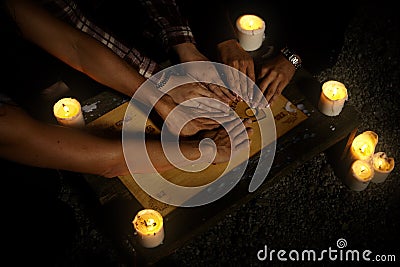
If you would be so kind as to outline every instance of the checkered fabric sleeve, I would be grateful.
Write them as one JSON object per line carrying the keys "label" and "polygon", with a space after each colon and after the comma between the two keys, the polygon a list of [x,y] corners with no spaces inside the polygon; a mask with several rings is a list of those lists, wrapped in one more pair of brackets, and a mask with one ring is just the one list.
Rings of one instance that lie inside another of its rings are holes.
{"label": "checkered fabric sleeve", "polygon": [[118,40],[113,36],[102,29],[86,18],[75,2],[71,0],[46,0],[42,2],[44,7],[57,17],[70,24],[76,28],[98,40],[112,50],[112,51],[131,65],[142,75],[147,78],[148,78],[160,69],[156,62],[145,56],[136,49],[129,47],[122,42]]}
{"label": "checkered fabric sleeve", "polygon": [[159,32],[159,36],[162,41],[164,47],[168,52],[172,46],[183,43],[195,43],[194,37],[187,20],[181,15],[180,10],[175,0],[139,0],[146,9],[150,18],[154,23],[154,27],[156,28],[156,32]]}

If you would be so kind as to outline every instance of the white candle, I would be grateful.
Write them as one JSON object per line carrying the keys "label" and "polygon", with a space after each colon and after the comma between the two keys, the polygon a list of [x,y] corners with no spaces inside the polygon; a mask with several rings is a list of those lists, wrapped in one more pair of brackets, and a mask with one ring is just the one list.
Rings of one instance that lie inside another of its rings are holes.
{"label": "white candle", "polygon": [[84,118],[82,112],[80,103],[75,99],[73,98],[64,98],[62,99],[61,99],[54,105],[53,110],[54,115],[56,118],[59,124],[70,127],[75,127],[79,128],[84,126],[85,124]]}
{"label": "white candle", "polygon": [[328,116],[337,116],[342,110],[344,106],[345,102],[348,98],[347,90],[344,84],[337,81],[331,80],[326,82],[322,86],[322,90],[318,105],[318,109],[324,114]]}
{"label": "white candle", "polygon": [[154,210],[150,209],[145,209],[138,212],[132,222],[137,234],[139,242],[143,247],[149,248],[153,248],[159,245],[163,242],[164,236],[163,218],[160,213]]}
{"label": "white candle", "polygon": [[383,152],[378,152],[373,155],[372,162],[372,164],[374,168],[374,176],[372,180],[372,182],[377,183],[381,183],[385,181],[387,177],[394,168],[394,158],[389,157]]}
{"label": "white candle", "polygon": [[238,37],[239,42],[243,49],[247,51],[252,51],[256,50],[261,47],[262,43],[264,39],[265,23],[261,18],[255,15],[242,15],[236,20],[236,24]]}
{"label": "white candle", "polygon": [[367,187],[374,175],[374,170],[370,163],[362,160],[357,160],[352,163],[352,164],[348,173],[344,181],[347,186],[351,189],[355,191],[361,191],[365,189]]}
{"label": "white candle", "polygon": [[359,160],[370,161],[372,160],[372,157],[375,151],[375,148],[378,142],[378,136],[375,132],[371,131],[366,131],[356,136],[353,141],[350,148],[350,160],[353,161],[359,159]]}

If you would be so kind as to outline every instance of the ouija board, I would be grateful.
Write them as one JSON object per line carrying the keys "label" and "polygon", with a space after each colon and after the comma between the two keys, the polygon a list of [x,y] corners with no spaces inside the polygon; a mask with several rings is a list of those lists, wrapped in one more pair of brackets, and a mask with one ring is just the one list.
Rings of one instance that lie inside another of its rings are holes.
{"label": "ouija board", "polygon": [[[276,134],[272,136],[277,139],[292,129],[303,121],[307,119],[307,115],[295,106],[281,94],[270,107],[272,112],[269,112],[273,117],[275,124]],[[202,171],[196,172],[189,172],[178,169],[173,169],[160,173],[164,179],[177,185],[193,187],[209,184],[219,177],[227,167],[227,163],[221,163],[219,164],[212,164]],[[87,127],[97,132],[103,131],[105,135],[109,135],[120,136],[121,134],[125,112],[130,104],[129,111],[133,108],[135,113],[139,116],[145,116],[143,112],[139,107],[135,107],[134,104],[126,102],[90,123]],[[118,176],[120,180],[133,195],[140,202],[144,208],[150,208],[158,211],[164,216],[173,211],[176,207],[157,200],[149,195],[139,186],[131,175]],[[254,131],[251,139],[250,150],[250,158],[257,153],[264,147],[275,140],[261,141],[260,127],[256,118],[244,102],[239,102],[235,107],[235,112],[242,118],[249,118],[253,120],[252,127]],[[157,123],[151,120],[146,118],[146,134],[159,135],[160,131]],[[260,120],[264,117],[256,116]]]}

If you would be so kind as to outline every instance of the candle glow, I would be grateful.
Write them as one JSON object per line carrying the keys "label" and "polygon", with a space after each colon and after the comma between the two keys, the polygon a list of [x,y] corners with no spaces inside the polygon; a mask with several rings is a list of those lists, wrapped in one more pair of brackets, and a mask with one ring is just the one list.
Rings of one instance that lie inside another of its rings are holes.
{"label": "candle glow", "polygon": [[261,29],[264,27],[264,21],[260,18],[258,16],[252,15],[244,15],[239,18],[239,24],[242,29],[247,30],[252,30],[250,31]]}
{"label": "candle glow", "polygon": [[386,153],[382,152],[378,152],[373,155],[372,162],[373,168],[374,166],[375,175],[372,181],[372,182],[376,183],[380,183],[386,180],[387,177],[391,172],[394,168],[395,163],[394,158],[390,157],[387,156]]}
{"label": "candle glow", "polygon": [[360,160],[356,160],[352,165],[351,167],[354,177],[359,180],[363,182],[367,182],[372,179],[373,175],[373,170],[371,167],[371,165],[364,161]]}
{"label": "candle glow", "polygon": [[59,124],[67,126],[78,127],[83,127],[85,124],[82,112],[80,103],[75,99],[73,98],[64,98],[62,99],[61,99],[54,105],[53,110],[54,115],[56,118]]}
{"label": "candle glow", "polygon": [[139,211],[132,222],[133,226],[137,233],[139,238],[139,242],[145,247],[150,248],[155,247],[161,244],[164,238],[163,218],[160,213],[154,210],[148,209],[143,210]]}
{"label": "candle glow", "polygon": [[361,134],[355,137],[352,143],[351,148],[352,159],[369,160],[373,156],[378,140],[378,135],[372,131],[366,131]]}
{"label": "candle glow", "polygon": [[367,188],[367,187],[374,176],[374,170],[372,166],[369,162],[361,160],[357,160],[352,163],[350,168],[347,174],[344,178],[344,183],[351,189],[355,191],[361,191]]}
{"label": "candle glow", "polygon": [[261,47],[262,43],[264,39],[264,32],[266,27],[264,20],[259,17],[255,15],[242,15],[236,20],[236,24],[238,39],[240,44],[244,50],[248,51],[252,51],[256,50]]}
{"label": "candle glow", "polygon": [[348,97],[347,89],[343,83],[333,80],[325,82],[322,86],[322,90],[320,98],[318,105],[319,110],[324,114],[330,116],[335,116],[339,114],[343,108],[344,104]]}

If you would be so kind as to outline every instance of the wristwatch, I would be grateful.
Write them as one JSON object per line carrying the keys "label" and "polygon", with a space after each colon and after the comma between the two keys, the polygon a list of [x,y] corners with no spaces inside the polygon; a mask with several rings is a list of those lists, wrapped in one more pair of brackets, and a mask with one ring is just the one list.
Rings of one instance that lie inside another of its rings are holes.
{"label": "wristwatch", "polygon": [[286,47],[282,49],[281,52],[285,57],[290,62],[293,64],[297,71],[301,66],[301,60],[300,56],[299,56],[290,49],[287,47]]}

